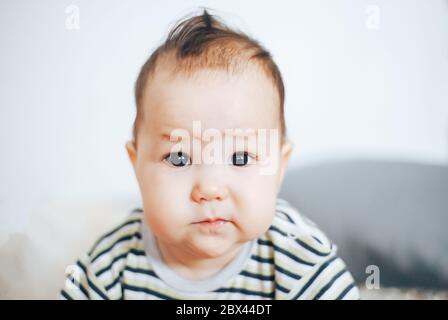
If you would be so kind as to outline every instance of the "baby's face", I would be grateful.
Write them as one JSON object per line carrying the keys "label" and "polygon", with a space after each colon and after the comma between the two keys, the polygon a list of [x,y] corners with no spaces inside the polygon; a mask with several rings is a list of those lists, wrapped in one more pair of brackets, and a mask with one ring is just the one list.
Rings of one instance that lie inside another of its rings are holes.
{"label": "baby's face", "polygon": [[[145,96],[143,100],[144,120],[139,128],[136,150],[130,142],[127,147],[139,184],[146,219],[157,240],[167,246],[187,252],[196,257],[209,258],[222,256],[243,243],[257,237],[268,229],[273,219],[276,199],[291,149],[289,142],[279,146],[269,154],[278,164],[278,169],[269,174],[262,174],[261,165],[256,159],[260,150],[248,142],[252,136],[235,133],[225,136],[224,132],[237,128],[258,130],[265,129],[269,140],[269,129],[277,129],[280,137],[279,103],[276,91],[271,81],[260,71],[254,67],[250,67],[240,74],[234,76],[223,71],[210,72],[200,71],[189,77],[178,75],[174,77],[168,72],[158,72],[145,89]],[[214,139],[207,139],[204,132],[210,129],[222,133],[222,153],[210,163],[199,158],[207,153],[207,147]],[[170,142],[170,136],[180,128],[189,133],[190,138]],[[194,121],[201,126],[201,132],[193,132]],[[223,142],[231,140],[235,143],[230,147]]]}

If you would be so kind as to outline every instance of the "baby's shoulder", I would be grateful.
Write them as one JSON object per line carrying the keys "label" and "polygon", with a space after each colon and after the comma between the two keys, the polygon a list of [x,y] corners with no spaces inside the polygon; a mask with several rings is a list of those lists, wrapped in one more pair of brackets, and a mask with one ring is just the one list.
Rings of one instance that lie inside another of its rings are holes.
{"label": "baby's shoulder", "polygon": [[141,256],[145,256],[141,239],[141,228],[143,213],[142,209],[134,209],[119,225],[103,235],[98,239],[91,249],[67,269],[67,277],[64,288],[61,291],[61,298],[66,299],[119,299],[122,297],[119,285],[122,272],[130,253]]}
{"label": "baby's shoulder", "polygon": [[291,253],[301,257],[311,266],[325,260],[330,256],[335,254],[337,248],[316,223],[309,219],[285,200],[281,199],[277,199],[276,210],[272,224],[264,236],[268,240],[272,243],[273,247],[279,251]]}
{"label": "baby's shoulder", "polygon": [[120,224],[100,237],[88,252],[89,261],[92,265],[98,260],[112,260],[118,257],[117,256],[125,254],[131,250],[135,250],[139,248],[142,237],[141,232],[143,212],[141,209],[133,209]]}
{"label": "baby's shoulder", "polygon": [[359,293],[352,277],[343,260],[337,256],[337,247],[316,224],[284,200],[278,199],[273,223],[264,235],[264,239],[258,241],[260,253],[270,257],[269,261],[275,264],[276,299],[359,299]]}

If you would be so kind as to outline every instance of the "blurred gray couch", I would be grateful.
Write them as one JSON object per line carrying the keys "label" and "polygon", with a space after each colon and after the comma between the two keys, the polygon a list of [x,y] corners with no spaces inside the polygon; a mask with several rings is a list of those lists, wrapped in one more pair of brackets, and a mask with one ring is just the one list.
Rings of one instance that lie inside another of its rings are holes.
{"label": "blurred gray couch", "polygon": [[280,195],[317,223],[338,246],[340,255],[346,262],[350,270],[359,284],[363,285],[369,274],[365,272],[368,265],[375,265],[379,268],[381,286],[448,290],[448,166],[441,166],[415,163],[362,160],[353,160],[323,163],[311,166],[288,170]]}

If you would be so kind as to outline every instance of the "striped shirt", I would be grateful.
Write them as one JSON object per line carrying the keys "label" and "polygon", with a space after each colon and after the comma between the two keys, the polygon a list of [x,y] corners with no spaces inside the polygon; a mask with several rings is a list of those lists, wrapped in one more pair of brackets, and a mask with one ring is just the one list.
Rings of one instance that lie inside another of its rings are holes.
{"label": "striped shirt", "polygon": [[135,209],[121,225],[101,237],[89,252],[70,267],[70,271],[60,295],[62,299],[253,299],[359,299],[359,293],[352,276],[344,263],[337,255],[337,246],[331,242],[317,226],[282,199],[278,199],[273,221],[269,229],[259,238],[245,244],[233,261],[212,277],[201,280],[190,280],[182,278],[167,267],[161,258],[151,232],[144,220],[144,215],[142,209]]}

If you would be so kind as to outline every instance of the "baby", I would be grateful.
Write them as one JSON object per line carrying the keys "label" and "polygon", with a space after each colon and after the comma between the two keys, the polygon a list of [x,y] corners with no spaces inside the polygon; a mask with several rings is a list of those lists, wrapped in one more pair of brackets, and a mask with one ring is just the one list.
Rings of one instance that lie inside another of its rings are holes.
{"label": "baby", "polygon": [[199,15],[184,20],[175,26],[164,43],[155,50],[141,69],[135,88],[137,110],[132,140],[125,145],[141,191],[142,209],[135,209],[122,224],[101,237],[87,254],[71,267],[60,297],[66,299],[359,299],[358,289],[344,263],[336,254],[337,248],[314,224],[283,200],[277,198],[292,147],[286,136],[284,116],[284,88],[280,72],[269,53],[257,42],[246,35],[232,29],[205,11]]}

